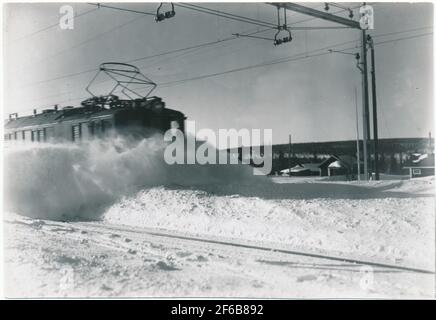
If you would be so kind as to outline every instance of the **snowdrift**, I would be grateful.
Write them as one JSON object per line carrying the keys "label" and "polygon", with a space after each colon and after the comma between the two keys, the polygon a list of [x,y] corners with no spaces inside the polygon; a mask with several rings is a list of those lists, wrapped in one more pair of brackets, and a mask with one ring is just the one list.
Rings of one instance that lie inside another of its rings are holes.
{"label": "snowdrift", "polygon": [[253,185],[253,181],[265,180],[264,177],[252,176],[252,167],[239,165],[167,165],[163,159],[163,145],[161,137],[157,136],[137,142],[127,141],[121,138],[95,141],[80,145],[66,144],[32,144],[10,145],[6,147],[4,163],[5,183],[5,206],[7,210],[31,217],[60,220],[81,219],[96,219],[103,213],[105,208],[118,200],[121,196],[129,194],[143,188],[165,185],[173,185],[191,187],[198,185],[225,185],[235,180],[240,184],[248,183]]}
{"label": "snowdrift", "polygon": [[[287,198],[270,196],[274,193],[269,190],[261,198],[259,189],[255,196],[247,196],[247,188],[239,186],[240,194],[212,193],[204,190],[180,188],[156,187],[141,191],[132,197],[125,197],[110,208],[103,217],[105,222],[140,227],[157,228],[202,236],[253,241],[261,244],[270,243],[300,251],[364,259],[375,261],[426,268],[430,270],[434,269],[434,217],[433,178],[417,181],[409,181],[401,185],[395,182],[385,183],[378,183],[376,187],[331,183],[298,183],[286,185],[284,189],[277,186],[279,191],[297,189]],[[344,198],[343,187],[359,193],[347,193],[351,198]],[[328,191],[320,192],[322,187]],[[299,198],[305,194],[307,199]],[[313,192],[319,192],[315,198]]]}

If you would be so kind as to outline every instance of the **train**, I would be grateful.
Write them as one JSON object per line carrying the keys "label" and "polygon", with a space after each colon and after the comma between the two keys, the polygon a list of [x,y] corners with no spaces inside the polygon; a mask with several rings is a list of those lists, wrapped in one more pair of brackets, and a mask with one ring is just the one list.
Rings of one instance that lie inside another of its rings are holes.
{"label": "train", "polygon": [[[10,114],[4,126],[4,139],[10,141],[49,142],[69,142],[78,143],[92,139],[100,139],[115,134],[132,137],[136,139],[144,138],[157,133],[162,134],[169,129],[178,129],[184,132],[186,116],[182,112],[168,108],[162,98],[149,95],[156,88],[156,84],[142,74],[138,68],[129,64],[114,62],[107,62],[100,65],[97,74],[86,88],[92,96],[82,101],[80,107],[68,106],[61,108],[57,105],[39,112],[35,109],[32,115],[19,117],[17,113]],[[104,95],[95,95],[91,87],[101,72],[109,76],[109,80],[115,80],[115,85],[109,93]],[[147,89],[146,94],[140,94],[139,90]],[[118,90],[121,94],[115,94]]]}

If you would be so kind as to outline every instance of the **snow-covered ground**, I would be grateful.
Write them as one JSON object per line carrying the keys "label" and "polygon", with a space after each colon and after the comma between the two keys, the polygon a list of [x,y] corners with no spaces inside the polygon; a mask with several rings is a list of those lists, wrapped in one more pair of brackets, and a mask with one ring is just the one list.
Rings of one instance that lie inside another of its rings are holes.
{"label": "snow-covered ground", "polygon": [[357,256],[365,259],[418,266],[433,270],[434,261],[430,244],[434,243],[434,216],[433,179],[420,180],[400,182],[395,181],[367,183],[296,183],[269,185],[263,190],[262,186],[239,187],[237,193],[216,191],[212,193],[196,189],[192,190],[159,187],[142,190],[133,196],[125,197],[107,210],[103,217],[105,222],[186,232],[192,234],[217,236],[286,245],[292,249],[343,256]]}
{"label": "snow-covered ground", "polygon": [[247,166],[182,166],[168,167],[149,153],[160,148],[149,141],[129,148],[112,143],[108,145],[19,147],[6,151],[5,164],[6,215],[5,220],[6,295],[23,297],[48,296],[117,296],[316,297],[434,297],[434,248],[435,248],[434,177],[411,180],[389,180],[365,182],[326,181],[322,179],[307,179],[254,177]]}

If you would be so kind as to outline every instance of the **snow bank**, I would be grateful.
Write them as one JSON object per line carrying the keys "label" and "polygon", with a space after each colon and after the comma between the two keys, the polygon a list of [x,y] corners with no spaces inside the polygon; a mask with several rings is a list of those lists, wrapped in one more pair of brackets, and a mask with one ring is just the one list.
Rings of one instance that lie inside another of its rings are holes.
{"label": "snow bank", "polygon": [[171,230],[196,234],[274,243],[305,251],[350,256],[394,263],[413,265],[433,269],[434,225],[434,199],[432,195],[434,187],[434,179],[424,179],[404,182],[377,182],[360,185],[353,183],[308,183],[270,184],[239,187],[228,185],[226,191],[216,186],[213,192],[207,190],[158,187],[144,190],[131,197],[126,197],[111,207],[103,217],[106,222]]}

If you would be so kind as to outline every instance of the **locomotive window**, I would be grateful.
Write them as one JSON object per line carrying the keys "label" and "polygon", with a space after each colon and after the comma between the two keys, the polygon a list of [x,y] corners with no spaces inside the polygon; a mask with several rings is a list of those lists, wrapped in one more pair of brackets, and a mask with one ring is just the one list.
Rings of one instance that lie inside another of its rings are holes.
{"label": "locomotive window", "polygon": [[16,132],[16,139],[19,140],[23,140],[24,138],[24,133],[23,131],[20,131]]}
{"label": "locomotive window", "polygon": [[37,141],[44,142],[42,141],[46,141],[46,129],[44,128],[37,131]]}
{"label": "locomotive window", "polygon": [[32,132],[28,130],[27,131],[23,131],[24,135],[24,139],[23,137],[24,140],[32,141]]}
{"label": "locomotive window", "polygon": [[102,120],[101,123],[101,131],[102,133],[108,131],[106,130],[110,130],[112,126],[111,122],[106,120]]}
{"label": "locomotive window", "polygon": [[54,137],[54,129],[53,127],[49,127],[44,129],[46,131],[44,132],[45,140],[43,141],[46,141],[50,139],[53,139]]}
{"label": "locomotive window", "polygon": [[91,122],[88,124],[89,134],[90,136],[94,136],[95,135],[96,127],[95,122]]}
{"label": "locomotive window", "polygon": [[73,142],[82,140],[81,139],[81,124],[77,124],[79,125],[73,125],[72,128],[72,140]]}

